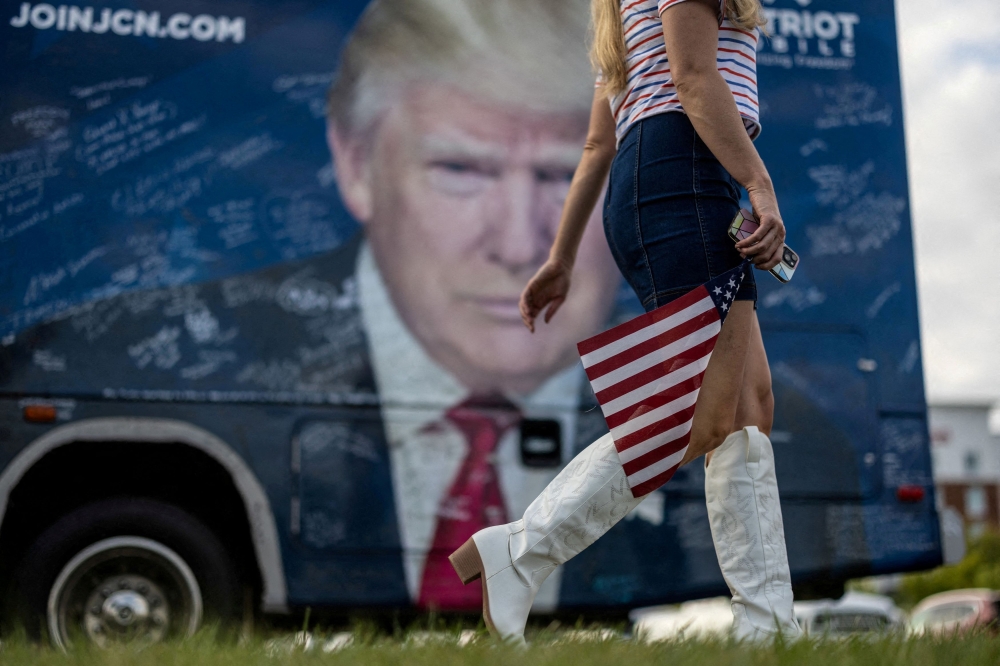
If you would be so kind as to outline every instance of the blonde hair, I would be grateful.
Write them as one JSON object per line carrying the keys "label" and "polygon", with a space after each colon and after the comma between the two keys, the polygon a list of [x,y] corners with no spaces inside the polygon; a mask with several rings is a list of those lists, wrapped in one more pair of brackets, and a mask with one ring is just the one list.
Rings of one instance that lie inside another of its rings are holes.
{"label": "blonde hair", "polygon": [[[590,57],[592,65],[601,75],[605,92],[611,98],[625,89],[627,80],[626,57],[627,53],[619,0],[591,0],[591,42]],[[741,28],[749,30],[766,25],[767,21],[760,0],[725,0],[725,17]]]}
{"label": "blonde hair", "polygon": [[588,20],[587,0],[372,0],[347,39],[328,97],[327,114],[337,129],[351,136],[366,135],[409,87],[428,82],[448,84],[482,98],[546,112],[588,112],[593,94],[593,76],[586,57]]}

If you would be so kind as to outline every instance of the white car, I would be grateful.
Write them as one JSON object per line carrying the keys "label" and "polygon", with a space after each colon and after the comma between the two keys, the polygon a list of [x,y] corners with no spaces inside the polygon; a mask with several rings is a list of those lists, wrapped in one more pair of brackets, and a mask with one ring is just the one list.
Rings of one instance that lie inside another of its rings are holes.
{"label": "white car", "polygon": [[827,599],[823,600],[795,602],[793,606],[795,615],[804,632],[808,635],[816,636],[839,637],[890,632],[904,629],[905,623],[905,615],[888,596],[849,591],[837,600]]}
{"label": "white car", "polygon": [[947,635],[970,633],[986,627],[996,631],[1000,610],[1000,593],[987,589],[963,589],[934,594],[924,599],[914,609],[910,624],[911,631],[918,635],[926,633]]}
{"label": "white car", "polygon": [[[905,625],[905,616],[889,597],[849,591],[841,599],[794,602],[794,612],[804,633],[815,636],[841,637],[901,630]],[[634,635],[648,642],[689,639],[726,638],[731,630],[733,616],[729,598],[719,597],[669,606],[648,607],[633,610],[629,616],[633,624]]]}
{"label": "white car", "polygon": [[729,597],[719,597],[687,602],[678,605],[649,607],[636,609],[629,613],[629,617],[632,622],[633,635],[642,640],[649,642],[695,638],[725,638],[731,629],[733,618]]}

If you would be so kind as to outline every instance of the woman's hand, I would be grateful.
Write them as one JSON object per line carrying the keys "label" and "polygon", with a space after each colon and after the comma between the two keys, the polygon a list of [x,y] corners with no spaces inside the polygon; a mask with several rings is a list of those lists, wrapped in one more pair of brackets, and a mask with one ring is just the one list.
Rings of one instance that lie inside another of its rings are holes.
{"label": "woman's hand", "polygon": [[743,257],[749,258],[756,267],[763,270],[769,270],[778,264],[782,257],[782,248],[786,233],[778,208],[773,186],[769,184],[759,187],[748,187],[748,193],[753,209],[754,214],[760,226],[751,236],[737,243],[736,247]]}
{"label": "woman's hand", "polygon": [[527,328],[533,333],[535,320],[539,313],[548,306],[544,319],[545,323],[549,322],[565,300],[570,287],[571,266],[562,260],[550,258],[536,273],[526,286],[521,295],[519,306],[522,319]]}

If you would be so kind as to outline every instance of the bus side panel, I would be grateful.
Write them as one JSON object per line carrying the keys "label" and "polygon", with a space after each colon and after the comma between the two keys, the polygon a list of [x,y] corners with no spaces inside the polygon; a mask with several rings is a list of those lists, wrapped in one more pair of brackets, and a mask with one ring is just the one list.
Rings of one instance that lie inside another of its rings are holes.
{"label": "bus side panel", "polygon": [[[0,405],[0,470],[49,428],[94,417],[155,417],[188,422],[221,438],[252,469],[267,493],[276,520],[290,604],[403,606],[414,603],[414,574],[404,563],[425,553],[404,551],[385,412],[391,400],[380,394],[371,311],[364,312],[359,286],[368,239],[341,199],[327,138],[326,93],[366,1],[231,2],[231,16],[197,18],[219,34],[208,40],[39,27],[38,16],[19,27],[20,3],[6,2],[0,40],[10,47],[0,84],[0,162]],[[788,286],[757,272],[759,317],[771,364],[775,402],[774,442],[790,563],[797,581],[926,568],[941,560],[930,468],[892,0],[816,0],[806,9],[794,0],[767,3],[770,37],[761,39],[757,59],[763,132],[756,144],[771,170],[792,246],[803,260]],[[695,464],[681,471],[604,539],[565,566],[557,605],[568,608],[636,606],[724,593],[705,514],[702,472]],[[583,382],[580,393],[547,414],[563,420],[562,462],[606,431]],[[601,311],[620,321],[640,311],[630,291],[609,287]],[[36,401],[57,406],[55,425],[26,424],[20,410]],[[419,384],[400,399],[415,410],[442,410]],[[162,0],[160,21],[189,10],[182,1]],[[512,458],[504,472],[527,475],[529,467]],[[435,169],[465,171],[446,160]]]}

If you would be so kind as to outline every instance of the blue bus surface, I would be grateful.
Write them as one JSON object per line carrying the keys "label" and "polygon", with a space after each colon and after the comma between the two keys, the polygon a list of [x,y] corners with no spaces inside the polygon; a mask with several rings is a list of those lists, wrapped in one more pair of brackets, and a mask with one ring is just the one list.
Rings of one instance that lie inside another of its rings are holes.
{"label": "blue bus surface", "polygon": [[[427,479],[438,495],[424,502],[412,469],[434,468],[436,424],[447,409],[436,392],[394,379],[420,351],[378,351],[377,341],[411,334],[379,331],[365,299],[388,298],[405,315],[403,298],[372,276],[371,225],[357,221],[364,205],[344,196],[347,165],[332,162],[327,98],[343,51],[366,12],[365,0],[111,0],[84,6],[1,0],[0,5],[0,534],[0,591],[37,564],[43,593],[85,542],[56,549],[62,519],[98,502],[148,500],[183,511],[222,544],[234,578],[264,613],[311,606],[409,608],[418,604],[420,566],[433,540],[433,518],[448,479]],[[757,55],[762,133],[756,144],[774,179],[791,246],[802,262],[788,286],[758,271],[758,314],[771,366],[775,403],[774,444],[789,560],[795,585],[834,588],[849,577],[931,568],[941,562],[941,541],[931,473],[919,330],[894,10],[892,0],[765,0],[769,36],[761,38]],[[706,518],[702,469],[690,464],[594,546],[567,564],[536,610],[625,609],[726,593]],[[564,364],[542,398],[519,405],[494,464],[529,500],[565,463],[607,429],[576,363]],[[449,188],[473,188],[494,175],[447,162],[433,167]],[[641,311],[627,287],[611,285],[604,326]],[[416,437],[427,440],[427,457],[398,466]],[[206,590],[208,574],[190,565]],[[500,302],[490,316],[507,317]]]}

